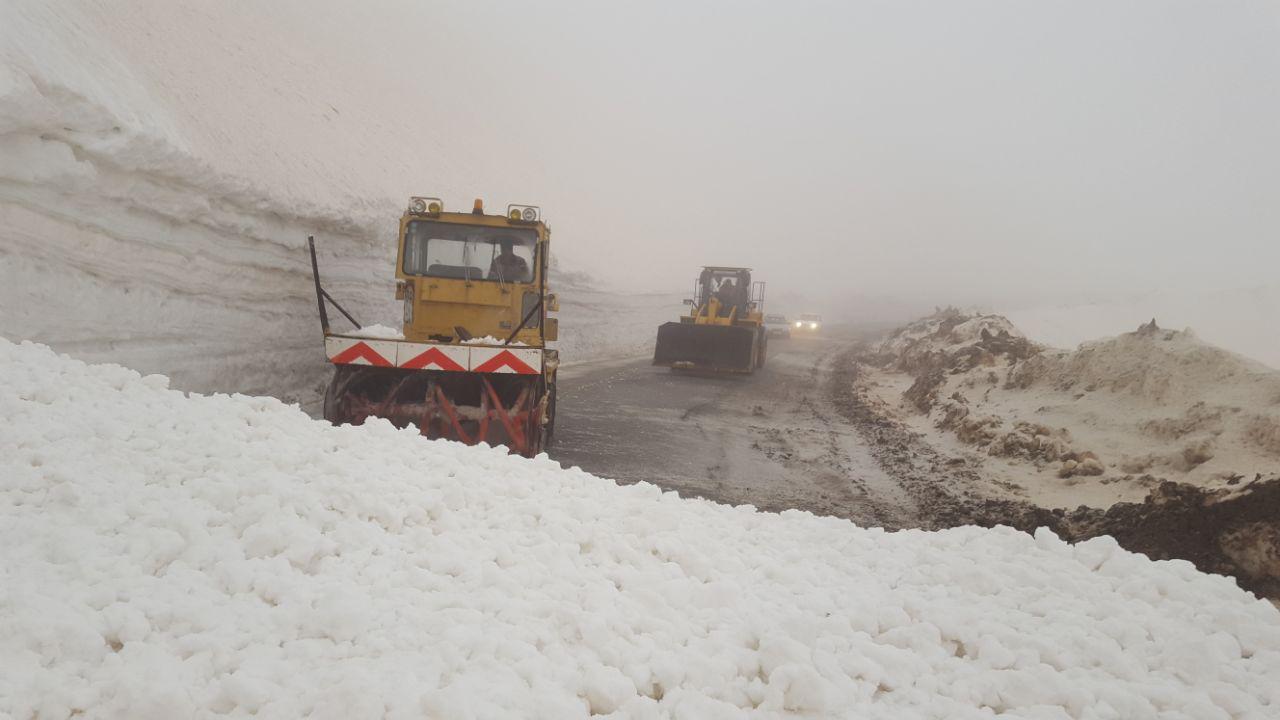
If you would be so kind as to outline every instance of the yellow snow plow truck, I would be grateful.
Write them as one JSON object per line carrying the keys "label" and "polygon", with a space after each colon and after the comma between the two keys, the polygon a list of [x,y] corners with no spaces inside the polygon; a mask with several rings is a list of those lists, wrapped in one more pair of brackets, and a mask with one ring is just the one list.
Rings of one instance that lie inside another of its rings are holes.
{"label": "yellow snow plow truck", "polygon": [[670,322],[660,325],[652,364],[674,369],[721,373],[751,373],[766,363],[766,337],[763,312],[764,283],[751,281],[751,270],[747,268],[708,266],[703,269],[695,283],[694,297],[684,301],[693,308],[677,322]]}
{"label": "yellow snow plow truck", "polygon": [[[324,417],[335,424],[361,424],[369,417],[385,418],[400,428],[414,423],[424,436],[507,446],[510,452],[532,457],[548,446],[554,426],[558,353],[546,345],[557,338],[558,322],[547,314],[558,310],[557,298],[547,290],[549,231],[537,206],[510,205],[505,215],[486,215],[479,199],[471,212],[445,212],[439,198],[413,197],[399,224],[395,298],[403,301],[403,327],[400,333],[364,329],[321,285],[313,237],[308,240],[326,354],[335,371],[324,398]],[[343,333],[331,330],[326,302],[338,309],[356,328]]]}

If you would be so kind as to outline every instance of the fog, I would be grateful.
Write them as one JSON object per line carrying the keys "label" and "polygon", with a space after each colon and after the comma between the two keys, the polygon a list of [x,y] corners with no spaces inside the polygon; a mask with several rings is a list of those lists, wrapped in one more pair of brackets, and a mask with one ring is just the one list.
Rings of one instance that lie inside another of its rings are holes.
{"label": "fog", "polygon": [[1280,4],[1273,2],[1130,2],[761,2],[468,4],[433,10],[421,69],[459,102],[473,104],[491,148],[519,166],[521,201],[541,203],[555,230],[561,259],[613,286],[631,289],[683,289],[702,263],[752,266],[777,298],[837,308],[852,297],[887,304],[1064,302],[1181,286],[1189,293],[1272,282],[1280,253],[1280,140]]}
{"label": "fog", "polygon": [[389,228],[409,194],[440,194],[455,209],[480,196],[501,210],[509,202],[539,204],[554,230],[554,251],[564,269],[589,272],[603,286],[632,291],[684,291],[702,264],[749,265],[768,286],[772,310],[899,316],[944,303],[990,307],[1093,303],[1146,292],[1189,297],[1276,283],[1280,260],[1280,2],[981,0],[965,2],[426,2],[394,0],[370,4],[284,0],[270,4],[137,0],[129,4],[79,2],[159,104],[175,145],[223,175],[253,179],[273,194],[374,215]]}

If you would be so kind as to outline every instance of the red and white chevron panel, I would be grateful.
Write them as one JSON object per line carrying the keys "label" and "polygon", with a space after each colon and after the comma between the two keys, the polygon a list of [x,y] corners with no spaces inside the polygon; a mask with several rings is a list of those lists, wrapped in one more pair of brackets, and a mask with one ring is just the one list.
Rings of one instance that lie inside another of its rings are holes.
{"label": "red and white chevron panel", "polygon": [[336,336],[327,336],[325,340],[327,356],[333,364],[345,364],[366,365],[382,367],[396,367],[398,341],[391,340],[378,340]]}
{"label": "red and white chevron panel", "polygon": [[540,374],[542,350],[523,348],[500,348],[473,346],[470,350],[470,367],[473,372],[531,374]]}
{"label": "red and white chevron panel", "polygon": [[469,368],[469,347],[405,342],[400,342],[397,354],[397,366],[403,368],[464,372]]}
{"label": "red and white chevron panel", "polygon": [[538,375],[541,371],[542,351],[538,349],[449,345],[388,340],[380,340],[332,335],[326,338],[326,350],[330,362],[337,364],[349,364],[458,372],[472,372]]}

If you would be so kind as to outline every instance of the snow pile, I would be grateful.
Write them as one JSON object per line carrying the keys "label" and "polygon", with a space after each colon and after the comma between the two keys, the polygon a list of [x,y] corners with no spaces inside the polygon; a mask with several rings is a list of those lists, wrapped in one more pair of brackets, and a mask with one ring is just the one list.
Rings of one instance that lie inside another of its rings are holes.
{"label": "snow pile", "polygon": [[1194,327],[1197,334],[1208,342],[1263,362],[1274,368],[1280,368],[1280,333],[1274,332],[1274,320],[1280,313],[1280,284],[1215,291],[1182,285],[1173,286],[1163,292],[1082,304],[1009,308],[1002,313],[1038,341],[1057,347],[1072,348],[1100,337],[1114,336],[1155,318],[1168,327]]}
{"label": "snow pile", "polygon": [[[1076,416],[1094,418],[1099,447],[1107,447],[1121,472],[1138,473],[1185,474],[1200,481],[1236,479],[1274,471],[1280,461],[1280,372],[1238,355],[1204,343],[1189,331],[1171,331],[1149,324],[1134,332],[1083,345],[1075,352],[1045,353],[1027,360],[1008,374],[1010,390],[1024,390],[1040,399],[1055,393],[1060,403],[1073,405]],[[1124,447],[1105,437],[1121,427],[1140,438]]]}
{"label": "snow pile", "polygon": [[952,368],[957,362],[966,361],[971,365],[975,362],[992,363],[991,355],[1004,355],[1014,358],[1024,357],[1039,351],[1012,323],[1002,316],[981,314],[969,315],[953,308],[946,308],[901,327],[882,340],[874,351],[877,355],[900,370],[916,373]]}
{"label": "snow pile", "polygon": [[[1135,332],[1087,344],[1074,351],[1047,350],[1029,343],[999,316],[968,317],[958,313],[945,318],[934,317],[913,324],[883,343],[875,361],[883,367],[908,372],[909,380],[880,379],[878,391],[884,399],[907,410],[906,422],[938,439],[939,429],[964,447],[1009,461],[996,469],[1045,505],[1073,507],[1083,501],[1103,508],[1119,500],[1139,500],[1162,480],[1169,479],[1212,488],[1274,473],[1280,461],[1280,372],[1206,343],[1188,331],[1168,331],[1148,323]],[[957,330],[981,322],[984,336],[974,343],[952,342]],[[1093,478],[1092,487],[1081,487],[1084,478]]]}
{"label": "snow pile", "polygon": [[1261,364],[1204,342],[1191,332],[1164,329],[1148,323],[1133,332],[1083,344],[1075,352],[1045,353],[1029,360],[1011,376],[1011,382],[1023,388],[1047,384],[1066,390],[1079,387],[1131,395],[1138,400],[1165,403],[1209,396],[1224,402],[1244,402],[1247,398],[1260,396],[1272,401],[1280,401],[1280,373]]}
{"label": "snow pile", "polygon": [[399,329],[379,324],[375,324],[348,331],[342,331],[341,334],[349,336],[373,339],[398,340],[404,340],[404,333]]}
{"label": "snow pile", "polygon": [[506,343],[505,339],[498,338],[491,336],[485,336],[461,341],[462,345],[507,345],[515,347],[526,347],[528,344],[518,341],[513,341],[510,343]]}
{"label": "snow pile", "polygon": [[1102,538],[1071,547],[1045,531],[1032,537],[1007,529],[885,533],[798,512],[771,514],[683,499],[645,484],[625,487],[543,459],[523,460],[492,449],[429,441],[381,422],[335,429],[271,398],[185,395],[119,366],[88,366],[37,345],[0,342],[0,410],[8,420],[0,430],[0,713],[14,718],[231,716],[341,718],[361,717],[724,718],[797,715],[885,718],[1271,717],[1280,707],[1280,612],[1221,577],[1202,575],[1184,562],[1151,562]]}

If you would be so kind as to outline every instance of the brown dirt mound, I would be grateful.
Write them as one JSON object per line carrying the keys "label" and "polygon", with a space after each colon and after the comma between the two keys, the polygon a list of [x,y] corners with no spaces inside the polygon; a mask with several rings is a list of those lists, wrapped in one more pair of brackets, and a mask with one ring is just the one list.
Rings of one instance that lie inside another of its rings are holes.
{"label": "brown dirt mound", "polygon": [[1057,532],[1066,539],[1079,540],[1100,535],[1111,535],[1125,548],[1155,559],[1182,559],[1191,561],[1201,571],[1234,576],[1241,586],[1272,598],[1280,598],[1280,478],[1259,478],[1239,490],[1208,490],[1184,483],[1163,482],[1140,503],[1121,503],[1104,510],[1082,508],[1068,514]]}

